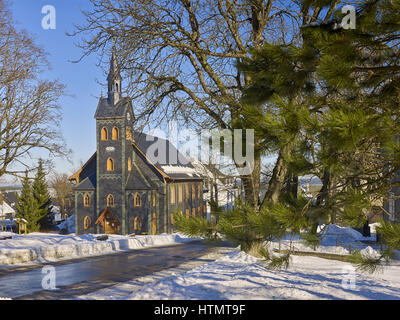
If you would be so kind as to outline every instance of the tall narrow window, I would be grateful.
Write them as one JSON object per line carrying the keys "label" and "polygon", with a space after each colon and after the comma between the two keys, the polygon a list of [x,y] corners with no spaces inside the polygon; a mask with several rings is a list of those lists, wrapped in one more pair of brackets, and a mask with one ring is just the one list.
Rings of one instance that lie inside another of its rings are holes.
{"label": "tall narrow window", "polygon": [[184,185],[180,184],[178,186],[178,201],[180,204],[183,200],[183,186]]}
{"label": "tall narrow window", "polygon": [[155,235],[156,235],[157,231],[157,217],[155,212],[154,211],[152,218],[152,234]]}
{"label": "tall narrow window", "polygon": [[152,194],[152,204],[154,208],[156,205],[156,195],[154,191]]}
{"label": "tall narrow window", "polygon": [[185,200],[189,200],[189,184],[185,184]]}
{"label": "tall narrow window", "polygon": [[198,188],[197,191],[197,198],[200,199],[201,197],[201,184],[198,184],[197,187]]}
{"label": "tall narrow window", "polygon": [[128,157],[128,165],[127,163],[128,167],[128,171],[131,171],[132,165],[132,161],[130,157]]}
{"label": "tall narrow window", "polygon": [[103,127],[101,130],[101,140],[103,141],[107,141],[108,139],[108,132],[107,128]]}
{"label": "tall narrow window", "polygon": [[195,200],[196,192],[195,188],[195,184],[192,184],[192,200]]}
{"label": "tall narrow window", "polygon": [[171,184],[170,187],[170,202],[171,204],[175,204],[175,184]]}
{"label": "tall narrow window", "polygon": [[194,217],[196,214],[196,209],[194,208],[192,208],[192,216]]}
{"label": "tall narrow window", "polygon": [[119,129],[117,127],[113,127],[112,132],[112,140],[119,140]]}
{"label": "tall narrow window", "polygon": [[141,229],[141,219],[139,217],[135,217],[134,222],[134,230],[136,231],[140,231]]}
{"label": "tall narrow window", "polygon": [[86,193],[83,198],[84,206],[85,207],[89,207],[90,205],[90,199],[88,194]]}
{"label": "tall narrow window", "polygon": [[107,171],[114,171],[114,162],[112,158],[108,158],[107,161]]}
{"label": "tall narrow window", "polygon": [[134,207],[141,207],[142,203],[141,205],[141,198],[139,194],[137,192],[134,196]]}
{"label": "tall narrow window", "polygon": [[114,199],[113,195],[109,194],[107,197],[107,207],[114,207]]}
{"label": "tall narrow window", "polygon": [[185,214],[188,219],[190,215],[190,213],[189,208],[188,210],[187,208]]}
{"label": "tall narrow window", "polygon": [[126,140],[132,140],[132,129],[129,127],[127,127],[126,130]]}

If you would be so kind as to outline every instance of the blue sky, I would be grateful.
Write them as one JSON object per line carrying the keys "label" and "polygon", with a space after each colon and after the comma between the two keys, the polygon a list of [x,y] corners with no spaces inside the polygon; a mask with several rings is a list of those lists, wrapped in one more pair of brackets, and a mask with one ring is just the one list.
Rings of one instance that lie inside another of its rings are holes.
{"label": "blue sky", "polygon": [[[105,77],[101,69],[96,65],[99,58],[95,55],[90,56],[78,63],[71,63],[70,60],[77,60],[82,52],[74,44],[79,38],[67,36],[65,32],[72,32],[75,24],[84,24],[84,17],[80,9],[86,9],[90,4],[88,0],[13,0],[10,8],[14,18],[18,23],[17,29],[25,29],[33,36],[36,44],[42,46],[49,54],[48,58],[52,69],[42,76],[48,79],[58,79],[66,85],[66,91],[71,95],[61,98],[60,103],[63,113],[61,131],[68,146],[73,152],[70,157],[74,164],[62,159],[55,159],[56,171],[70,173],[74,168],[78,167],[81,160],[86,161],[93,153],[96,147],[94,115],[100,93],[103,88],[97,81],[105,82]],[[42,25],[43,16],[42,7],[46,5],[53,5],[56,10],[56,30],[43,30]]]}

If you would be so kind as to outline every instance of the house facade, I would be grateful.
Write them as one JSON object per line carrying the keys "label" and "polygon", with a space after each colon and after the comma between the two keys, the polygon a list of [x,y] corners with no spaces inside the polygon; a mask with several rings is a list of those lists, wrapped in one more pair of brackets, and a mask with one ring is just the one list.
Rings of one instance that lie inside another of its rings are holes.
{"label": "house facade", "polygon": [[[120,75],[114,47],[110,65],[110,71],[107,79],[108,83],[108,96],[100,98],[95,115],[96,127],[97,150],[85,164],[71,176],[70,180],[75,182],[74,192],[75,198],[75,225],[77,234],[91,233],[124,234],[151,234],[170,233],[174,231],[174,223],[172,213],[177,210],[188,216],[203,216],[204,212],[203,197],[203,181],[201,177],[193,172],[193,168],[168,140],[133,131],[134,117],[132,101],[127,97],[122,97],[121,89],[122,79]],[[150,157],[147,152],[153,150],[155,146],[164,146],[158,151],[165,153],[165,157]]]}

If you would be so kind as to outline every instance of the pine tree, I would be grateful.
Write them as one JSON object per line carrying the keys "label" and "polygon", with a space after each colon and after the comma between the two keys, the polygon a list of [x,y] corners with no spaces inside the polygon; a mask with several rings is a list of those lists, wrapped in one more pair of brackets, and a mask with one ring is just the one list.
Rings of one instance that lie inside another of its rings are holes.
{"label": "pine tree", "polygon": [[43,165],[42,159],[39,159],[38,169],[32,186],[32,190],[34,198],[36,202],[37,210],[37,215],[39,218],[40,230],[48,230],[51,226],[51,221],[50,208],[49,208],[51,201],[47,187]]}
{"label": "pine tree", "polygon": [[[258,147],[261,154],[277,153],[281,166],[272,176],[268,191],[270,195],[258,210],[239,204],[233,212],[222,213],[218,223],[212,227],[220,236],[236,241],[246,252],[252,252],[251,247],[258,242],[278,239],[285,233],[301,235],[310,245],[317,246],[321,237],[317,230],[318,224],[336,221],[353,227],[363,225],[366,220],[365,211],[371,208],[373,200],[386,196],[392,185],[393,177],[400,168],[400,141],[394,138],[400,136],[400,112],[398,105],[400,74],[400,53],[398,44],[400,27],[398,23],[399,1],[362,1],[357,8],[357,28],[353,30],[333,28],[342,16],[339,9],[330,21],[305,27],[300,31],[302,42],[290,45],[268,44],[261,49],[250,51],[252,58],[237,65],[253,82],[244,91],[243,101],[246,105],[241,119],[232,125],[238,128],[254,128],[256,136],[261,137]],[[379,259],[354,254],[353,261],[361,269],[374,271],[384,262],[391,258],[393,251],[399,248],[400,229],[388,222],[382,222],[381,232],[385,247]],[[314,202],[292,196],[285,184],[292,177],[308,174],[317,175],[324,184]],[[176,226],[192,235],[210,227],[204,223],[190,224],[182,218]],[[262,249],[258,252],[270,261],[270,267],[287,266],[290,256],[276,257]],[[307,1],[309,5],[315,3],[315,7],[323,7],[323,1]],[[264,109],[258,108],[261,102]]]}
{"label": "pine tree", "polygon": [[26,174],[22,182],[22,189],[20,195],[17,195],[17,202],[16,206],[18,215],[18,217],[26,219],[28,222],[27,228],[29,232],[34,232],[39,230],[40,226],[39,222],[40,218],[37,214],[37,208],[36,201],[33,195],[32,188],[30,180],[28,176],[28,172],[26,170]]}

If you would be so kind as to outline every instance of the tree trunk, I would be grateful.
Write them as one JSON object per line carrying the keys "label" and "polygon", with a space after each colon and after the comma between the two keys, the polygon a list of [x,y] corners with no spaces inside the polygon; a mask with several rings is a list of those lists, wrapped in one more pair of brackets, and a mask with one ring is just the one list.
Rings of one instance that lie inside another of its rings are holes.
{"label": "tree trunk", "polygon": [[274,204],[278,203],[281,193],[284,187],[285,181],[288,174],[288,166],[285,159],[291,152],[292,144],[286,144],[281,150],[278,156],[273,172],[271,179],[270,179],[268,188],[264,198],[260,207],[264,207],[268,203]]}
{"label": "tree trunk", "polygon": [[245,202],[258,209],[259,201],[260,184],[261,164],[261,156],[255,156],[254,163],[254,169],[250,175],[242,176],[242,181],[244,189],[245,197]]}

